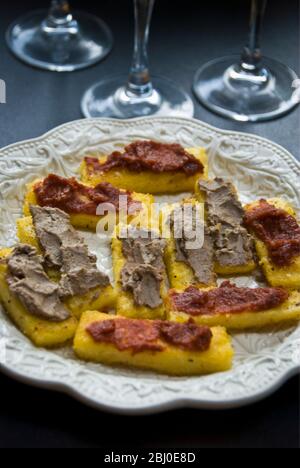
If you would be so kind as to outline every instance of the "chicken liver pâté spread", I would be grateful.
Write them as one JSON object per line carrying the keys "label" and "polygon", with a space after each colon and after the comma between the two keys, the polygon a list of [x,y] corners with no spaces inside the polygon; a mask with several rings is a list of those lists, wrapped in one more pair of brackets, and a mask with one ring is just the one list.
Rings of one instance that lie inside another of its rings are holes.
{"label": "chicken liver p\u00e2t\u00e9 spread", "polygon": [[155,238],[150,231],[140,230],[134,230],[132,229],[128,231],[128,238],[122,240],[122,251],[126,261],[121,273],[121,282],[123,290],[133,294],[135,304],[138,306],[145,306],[154,309],[160,306],[163,302],[161,296],[161,285],[165,276],[164,251],[166,244],[165,240],[161,238]]}
{"label": "chicken liver p\u00e2t\u00e9 spread", "polygon": [[37,249],[31,246],[20,244],[13,251],[7,260],[7,281],[10,291],[17,296],[17,297],[30,314],[39,318],[55,322],[61,322],[69,318],[70,314],[61,301],[59,291],[59,285],[51,281],[46,274],[43,268],[43,257],[38,254]]}
{"label": "chicken liver p\u00e2t\u00e9 spread", "polygon": [[233,185],[225,181],[221,178],[216,178],[211,181],[199,181],[199,189],[206,194],[206,202],[208,225],[212,233],[214,240],[215,259],[220,266],[227,267],[243,266],[249,264],[253,259],[253,240],[243,225],[244,214],[244,210]]}

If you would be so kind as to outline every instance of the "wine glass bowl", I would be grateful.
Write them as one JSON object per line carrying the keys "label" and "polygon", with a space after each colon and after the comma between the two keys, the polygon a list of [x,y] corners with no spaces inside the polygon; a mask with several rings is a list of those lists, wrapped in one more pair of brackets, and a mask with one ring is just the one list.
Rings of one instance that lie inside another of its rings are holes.
{"label": "wine glass bowl", "polygon": [[21,60],[28,64],[42,69],[59,72],[69,72],[85,68],[94,64],[103,59],[111,50],[113,43],[112,34],[106,24],[100,19],[84,12],[77,12],[73,15],[66,0],[52,0],[50,11],[40,10],[29,13],[15,21],[9,28],[6,34],[6,38],[9,49]]}
{"label": "wine glass bowl", "polygon": [[124,74],[110,77],[98,83],[88,90],[83,97],[81,105],[84,116],[89,117],[105,117],[127,119],[152,115],[159,116],[168,115],[193,117],[194,107],[190,97],[173,82],[167,78],[152,76],[152,87],[145,93],[140,94],[134,93],[124,84],[128,79],[128,75]]}
{"label": "wine glass bowl", "polygon": [[84,94],[81,105],[84,117],[106,117],[124,119],[154,115],[158,116],[165,115],[170,115],[184,117],[192,117],[194,112],[193,102],[189,95],[177,84],[166,78],[159,76],[150,76],[147,51],[150,23],[154,4],[154,0],[134,0],[135,12],[135,35],[133,59],[129,75],[120,75],[109,77],[94,85]]}
{"label": "wine glass bowl", "polygon": [[212,61],[205,65],[197,72],[194,82],[194,91],[200,102],[209,109],[222,116],[241,122],[251,122],[266,121],[283,115],[299,104],[299,99],[292,84],[298,79],[295,72],[279,62],[264,57],[263,66],[257,74],[247,73],[237,65],[232,65],[239,57],[234,55]]}
{"label": "wine glass bowl", "polygon": [[205,107],[222,116],[241,122],[255,122],[271,120],[287,113],[299,104],[299,94],[293,85],[297,80],[297,74],[287,66],[273,59],[262,57],[260,46],[260,36],[263,18],[267,0],[252,0],[249,41],[240,58],[234,55],[214,60],[201,67],[197,72],[194,79],[193,89],[196,96]]}

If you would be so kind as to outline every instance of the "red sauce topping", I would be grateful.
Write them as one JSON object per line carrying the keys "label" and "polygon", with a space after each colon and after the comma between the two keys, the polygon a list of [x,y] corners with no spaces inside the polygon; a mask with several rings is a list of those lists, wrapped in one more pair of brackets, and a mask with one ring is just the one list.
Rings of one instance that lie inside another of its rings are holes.
{"label": "red sauce topping", "polygon": [[268,249],[269,255],[275,265],[282,266],[292,265],[294,258],[300,255],[300,227],[295,218],[282,209],[277,208],[264,200],[260,200],[259,205],[249,210],[245,216],[245,223],[248,228],[253,230],[257,237],[265,243]]}
{"label": "red sauce topping", "polygon": [[209,349],[212,337],[212,333],[209,327],[203,326],[197,326],[191,318],[187,323],[161,322],[161,335],[165,341],[175,346],[185,349],[193,351],[195,350],[200,351],[205,351]]}
{"label": "red sauce topping", "polygon": [[100,172],[105,172],[115,168],[124,168],[136,172],[140,172],[147,170],[158,173],[169,172],[182,171],[189,176],[199,173],[203,173],[204,168],[201,162],[197,160],[194,156],[190,154],[179,144],[164,144],[151,141],[137,141],[125,147],[124,153],[114,152],[108,156],[107,161],[102,164],[96,159],[89,157],[85,158],[89,173]]}
{"label": "red sauce topping", "polygon": [[204,351],[209,348],[212,337],[211,330],[207,327],[199,326],[194,323],[192,319],[186,323],[175,323],[156,320],[151,321],[147,320],[121,319],[111,319],[92,323],[86,330],[96,342],[101,342],[112,343],[121,351],[130,350],[135,354],[146,350],[159,352],[165,350],[165,343],[169,343],[185,350],[196,351]]}
{"label": "red sauce topping", "polygon": [[239,288],[227,281],[218,288],[213,289],[209,291],[203,291],[193,287],[188,288],[182,293],[171,291],[170,295],[173,308],[179,311],[185,312],[191,315],[206,315],[229,314],[256,311],[264,311],[278,306],[287,300],[289,296],[288,292],[281,288]]}
{"label": "red sauce topping", "polygon": [[129,213],[133,213],[141,209],[141,203],[133,201],[129,192],[120,191],[108,183],[102,183],[93,188],[84,185],[78,182],[75,178],[67,179],[56,175],[50,174],[47,178],[35,185],[34,189],[39,205],[44,206],[61,209],[69,214],[81,214],[96,215],[97,207],[104,203],[110,203],[120,211],[119,197],[122,195],[127,195],[127,200]]}
{"label": "red sauce topping", "polygon": [[87,330],[96,342],[102,342],[113,343],[120,351],[131,350],[134,354],[145,350],[154,351],[161,351],[164,349],[163,344],[159,342],[159,328],[155,322],[148,322],[144,320],[120,319],[115,320],[115,319],[96,322],[90,325]]}

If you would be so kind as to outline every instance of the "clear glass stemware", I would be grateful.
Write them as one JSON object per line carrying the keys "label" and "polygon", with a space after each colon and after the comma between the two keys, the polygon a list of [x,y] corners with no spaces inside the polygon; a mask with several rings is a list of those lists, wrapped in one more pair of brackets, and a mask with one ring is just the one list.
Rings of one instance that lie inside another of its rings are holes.
{"label": "clear glass stemware", "polygon": [[193,88],[196,95],[202,104],[216,113],[234,120],[244,122],[253,122],[269,120],[285,114],[299,104],[299,93],[295,86],[298,81],[296,73],[282,63],[261,56],[260,39],[263,19],[267,0],[252,0],[251,9],[250,28],[248,44],[244,49],[240,60],[235,56],[224,57],[210,62],[199,69],[195,76]]}
{"label": "clear glass stemware", "polygon": [[150,76],[148,60],[148,41],[150,24],[155,0],[134,0],[135,12],[135,35],[133,59],[129,75],[120,75],[107,78],[95,85],[85,93],[82,102],[82,112],[87,117],[135,118],[140,116],[159,115],[167,115],[193,117],[194,108],[193,102],[185,91],[172,81],[162,77]]}
{"label": "clear glass stemware", "polygon": [[52,0],[49,12],[42,10],[31,12],[20,18],[9,27],[6,35],[7,43],[11,51],[20,59],[33,66],[52,71],[62,72],[66,71],[70,72],[78,69],[82,69],[92,65],[104,58],[111,50],[113,43],[111,31],[104,22],[96,17],[87,13],[79,12],[73,15],[67,0]]}

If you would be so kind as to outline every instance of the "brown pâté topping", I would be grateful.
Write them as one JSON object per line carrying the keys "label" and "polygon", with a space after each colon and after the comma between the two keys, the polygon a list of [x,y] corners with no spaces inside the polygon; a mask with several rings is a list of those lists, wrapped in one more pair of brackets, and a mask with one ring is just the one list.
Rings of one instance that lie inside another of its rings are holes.
{"label": "brown p\u00e2t\u00e9 topping", "polygon": [[216,262],[223,267],[237,267],[246,265],[253,260],[254,243],[252,237],[243,225],[244,211],[241,203],[238,198],[237,192],[232,184],[220,178],[216,178],[210,181],[199,180],[199,188],[206,194],[206,205],[208,217],[208,224],[214,240],[214,253]]}
{"label": "brown p\u00e2t\u00e9 topping", "polygon": [[59,293],[62,299],[78,295],[83,295],[94,288],[99,287],[106,287],[109,283],[109,278],[97,268],[97,259],[95,255],[91,254],[87,245],[81,233],[72,226],[69,215],[63,211],[57,208],[34,206],[30,206],[30,209],[36,234],[43,251],[45,264],[50,268],[57,268],[61,273],[61,278],[59,284]]}
{"label": "brown p\u00e2t\u00e9 topping", "polygon": [[154,309],[160,306],[163,302],[161,296],[161,285],[165,276],[164,251],[166,244],[166,240],[159,238],[155,238],[154,234],[150,231],[140,230],[130,230],[128,233],[128,238],[122,240],[122,251],[125,258],[126,262],[121,272],[121,282],[123,290],[133,294],[134,301],[137,306],[145,306]]}
{"label": "brown p\u00e2t\u00e9 topping", "polygon": [[7,260],[7,281],[10,291],[15,295],[30,314],[39,318],[54,322],[61,322],[69,318],[70,314],[61,301],[59,293],[59,286],[48,278],[43,268],[43,259],[34,247],[20,243],[13,251]]}

